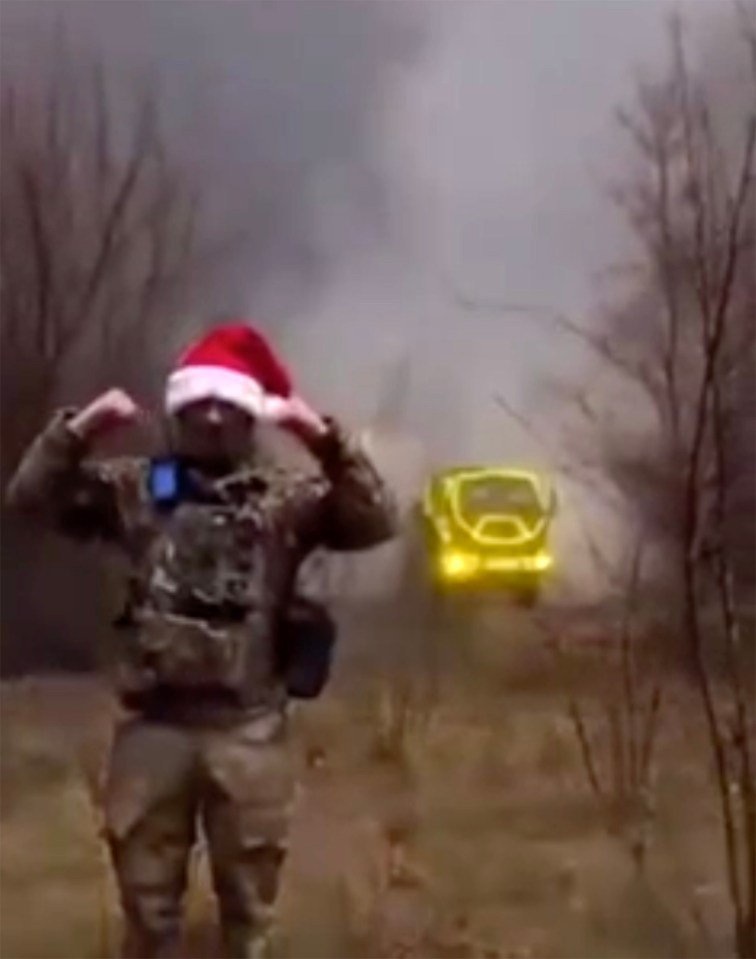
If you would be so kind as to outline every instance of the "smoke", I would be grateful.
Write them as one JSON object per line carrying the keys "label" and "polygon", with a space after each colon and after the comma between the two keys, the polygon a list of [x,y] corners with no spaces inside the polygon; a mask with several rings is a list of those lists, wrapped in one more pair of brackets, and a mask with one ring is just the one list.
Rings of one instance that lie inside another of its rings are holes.
{"label": "smoke", "polygon": [[[624,161],[613,129],[612,110],[630,96],[638,68],[664,63],[664,19],[673,3],[398,3],[393,0],[223,3],[28,1],[4,6],[3,51],[21,41],[28,25],[61,22],[77,41],[101,51],[113,69],[127,76],[151,71],[161,82],[170,123],[202,179],[218,230],[237,232],[242,241],[186,319],[187,334],[216,313],[241,312],[266,326],[288,353],[304,391],[320,406],[362,426],[383,406],[395,369],[406,368],[408,383],[402,412],[406,429],[422,439],[433,461],[509,460],[553,467],[551,452],[505,415],[493,400],[498,392],[527,413],[549,438],[555,433],[555,417],[537,405],[537,388],[542,376],[580,368],[586,357],[544,317],[551,310],[591,319],[596,272],[624,255],[624,240],[605,189]],[[467,300],[541,306],[545,314],[461,306],[460,295]],[[686,16],[704,26],[719,15],[711,5],[685,3]]]}
{"label": "smoke", "polygon": [[[201,177],[216,222],[243,240],[199,301],[188,324],[214,314],[241,311],[272,329],[288,344],[304,379],[329,404],[362,419],[378,405],[386,371],[409,358],[415,384],[408,415],[413,425],[447,446],[450,433],[465,433],[460,456],[484,455],[503,422],[492,395],[503,390],[521,397],[566,348],[543,322],[521,315],[465,311],[454,296],[543,305],[581,315],[591,308],[593,275],[619,250],[617,231],[604,188],[618,158],[612,151],[612,109],[628,95],[637,65],[660,62],[664,47],[663,20],[672,4],[461,4],[324,0],[228,3],[25,1],[5,6],[2,54],[22,46],[29,27],[61,24],[77,43],[101,52],[111,69],[125,78],[148,74],[160,82],[169,123]],[[512,434],[492,454],[526,455],[531,446]],[[446,429],[438,429],[439,404],[453,394],[455,410],[445,410]]]}
{"label": "smoke", "polygon": [[246,310],[274,324],[315,299],[347,248],[353,252],[384,242],[387,226],[387,185],[379,165],[376,120],[400,73],[412,66],[423,50],[426,32],[420,8],[390,3],[353,4],[323,0],[316,3],[262,2],[227,3],[103,2],[64,0],[55,3],[31,1],[7,5],[3,17],[3,56],[33,54],[33,40],[45,31],[62,30],[73,48],[98,53],[125,88],[140,82],[156,82],[171,138],[195,170],[219,233],[239,239],[235,253],[227,255],[218,283],[206,290],[196,314]]}
{"label": "smoke", "polygon": [[[513,459],[552,466],[548,452],[504,415],[494,399],[501,392],[516,406],[539,418],[538,386],[543,376],[580,368],[587,360],[579,344],[556,329],[548,313],[561,312],[588,323],[595,308],[597,274],[627,254],[622,228],[608,196],[610,184],[624,168],[625,156],[614,126],[613,110],[631,96],[639,70],[659,68],[665,57],[664,19],[673,4],[437,4],[421,8],[425,42],[420,56],[394,80],[373,117],[373,162],[386,186],[386,231],[378,243],[347,245],[316,302],[311,300],[287,331],[287,343],[308,387],[320,401],[359,421],[379,406],[387,372],[408,359],[413,382],[406,414],[408,428],[424,437],[437,459]],[[324,223],[339,224],[339,212],[323,192]],[[486,309],[491,302],[541,307],[530,311]],[[473,310],[460,304],[461,297],[482,306]],[[692,21],[707,18],[693,4]]]}

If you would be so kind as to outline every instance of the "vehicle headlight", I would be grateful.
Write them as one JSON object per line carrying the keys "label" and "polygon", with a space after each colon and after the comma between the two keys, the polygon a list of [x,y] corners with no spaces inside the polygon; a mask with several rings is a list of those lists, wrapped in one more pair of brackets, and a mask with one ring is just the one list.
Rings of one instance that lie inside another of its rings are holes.
{"label": "vehicle headlight", "polygon": [[464,578],[473,575],[477,570],[479,566],[479,561],[476,555],[455,551],[443,552],[441,558],[441,569],[443,574],[449,578]]}
{"label": "vehicle headlight", "polygon": [[545,570],[549,568],[553,565],[553,557],[547,553],[539,553],[534,558],[534,567],[538,570]]}

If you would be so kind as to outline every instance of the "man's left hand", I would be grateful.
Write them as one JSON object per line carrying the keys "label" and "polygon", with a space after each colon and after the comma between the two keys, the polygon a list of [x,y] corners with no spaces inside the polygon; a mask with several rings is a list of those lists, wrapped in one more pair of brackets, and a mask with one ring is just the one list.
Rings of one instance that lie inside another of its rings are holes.
{"label": "man's left hand", "polygon": [[321,438],[327,433],[328,429],[326,422],[305,400],[298,396],[288,398],[286,414],[278,421],[281,427],[294,435],[309,447],[316,445]]}

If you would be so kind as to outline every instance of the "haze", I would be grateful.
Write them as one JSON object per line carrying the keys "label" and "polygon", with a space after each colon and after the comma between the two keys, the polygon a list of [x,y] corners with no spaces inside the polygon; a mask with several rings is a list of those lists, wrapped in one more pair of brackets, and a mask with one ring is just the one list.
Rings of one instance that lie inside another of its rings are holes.
{"label": "haze", "polygon": [[[546,454],[493,403],[496,392],[534,413],[541,378],[583,361],[576,348],[548,323],[518,313],[470,312],[460,307],[454,293],[481,300],[540,306],[590,317],[597,275],[620,256],[624,239],[605,187],[624,167],[612,111],[631,97],[638,70],[663,65],[670,2],[410,3],[283,2],[266,3],[160,2],[29,2],[3,3],[3,52],[21,49],[24,24],[58,19],[123,71],[153,69],[163,78],[171,118],[209,186],[219,223],[239,215],[238,199],[254,181],[258,201],[241,225],[254,238],[229,263],[186,322],[187,332],[218,310],[239,310],[273,331],[288,350],[302,384],[318,403],[360,426],[370,419],[386,390],[387,373],[405,360],[410,373],[404,425],[423,440],[435,459],[540,459]],[[678,3],[699,38],[731,14],[727,4],[712,2]]]}

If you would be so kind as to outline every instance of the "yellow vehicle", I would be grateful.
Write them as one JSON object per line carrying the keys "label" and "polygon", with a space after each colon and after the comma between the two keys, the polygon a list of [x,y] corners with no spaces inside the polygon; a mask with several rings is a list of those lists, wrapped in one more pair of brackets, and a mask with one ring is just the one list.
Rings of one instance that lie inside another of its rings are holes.
{"label": "yellow vehicle", "polygon": [[549,547],[549,529],[556,510],[556,493],[545,476],[530,471],[498,467],[460,467],[436,473],[426,485],[421,512],[422,542],[427,573],[435,590],[447,595],[508,592],[521,604],[530,606],[537,602],[544,582],[552,570],[554,559]]}

